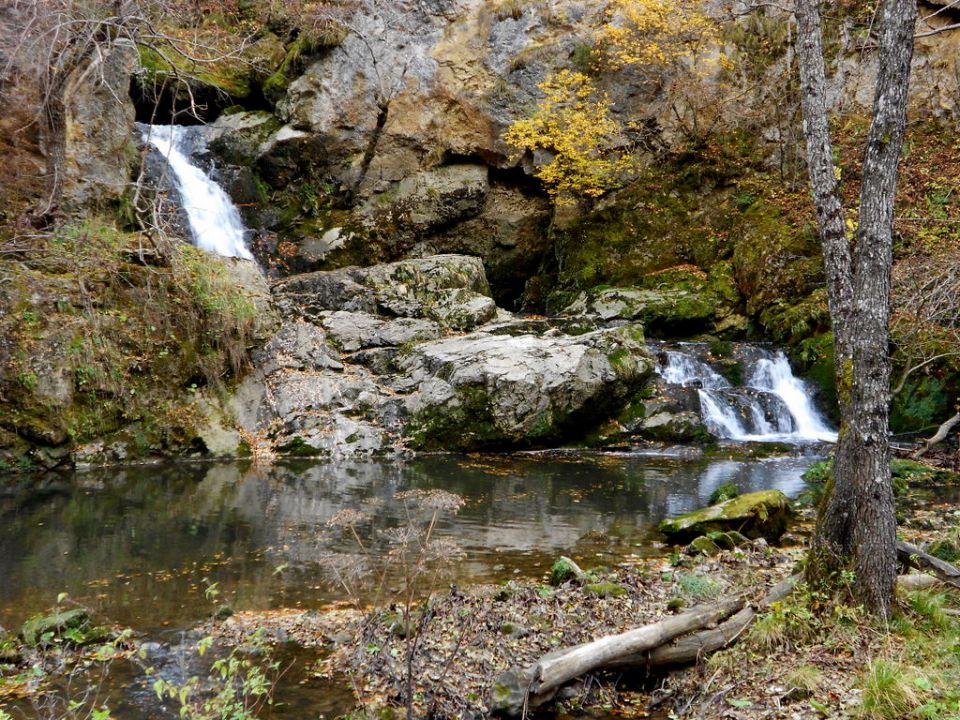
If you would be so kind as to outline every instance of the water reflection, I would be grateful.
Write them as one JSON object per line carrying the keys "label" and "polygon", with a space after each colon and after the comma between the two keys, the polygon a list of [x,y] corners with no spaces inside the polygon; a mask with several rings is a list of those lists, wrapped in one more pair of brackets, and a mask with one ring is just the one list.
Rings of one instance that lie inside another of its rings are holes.
{"label": "water reflection", "polygon": [[209,614],[210,606],[203,593],[208,582],[219,582],[225,597],[236,609],[287,606],[317,607],[337,597],[323,583],[316,561],[330,547],[324,525],[339,509],[377,507],[373,524],[377,530],[403,522],[393,495],[409,488],[442,488],[466,497],[467,506],[441,529],[457,538],[468,554],[457,571],[462,582],[498,579],[517,570],[527,575],[542,572],[559,552],[624,554],[650,552],[649,534],[659,519],[701,506],[720,483],[734,480],[744,491],[775,487],[794,495],[802,488],[801,474],[812,461],[806,458],[703,463],[628,455],[534,455],[490,458],[432,457],[401,463],[288,463],[264,469],[243,464],[177,465],[98,470],[11,487],[8,482],[0,503],[0,624],[15,625],[30,613],[48,606],[62,590],[118,622],[149,631],[165,627],[183,627]]}

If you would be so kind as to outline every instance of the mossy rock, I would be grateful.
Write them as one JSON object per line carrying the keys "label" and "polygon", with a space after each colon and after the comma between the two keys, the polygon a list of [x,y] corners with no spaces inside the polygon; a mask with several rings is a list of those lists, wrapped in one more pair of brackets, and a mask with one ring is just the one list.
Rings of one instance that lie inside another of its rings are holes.
{"label": "mossy rock", "polygon": [[789,500],[780,490],[766,490],[746,494],[719,504],[662,521],[659,528],[673,543],[687,543],[698,537],[713,532],[734,530],[751,539],[762,537],[774,541],[778,540],[786,530],[794,516]]}
{"label": "mossy rock", "polygon": [[960,558],[960,544],[953,540],[946,539],[933,542],[927,549],[928,553],[944,561],[955,564]]}
{"label": "mossy rock", "polygon": [[[58,638],[66,637],[69,632],[83,633],[91,629],[90,615],[86,610],[78,608],[71,610],[45,615],[35,616],[24,623],[21,630],[21,637],[28,646],[35,646],[48,644]],[[85,644],[78,642],[74,644]]]}
{"label": "mossy rock", "polygon": [[735,548],[736,544],[733,538],[726,532],[711,532],[706,537],[713,541],[721,550],[731,550]]}
{"label": "mossy rock", "polygon": [[[711,557],[718,555],[721,550],[720,546],[712,539],[706,535],[701,535],[693,540],[687,547],[687,553],[693,555],[700,554]],[[723,533],[712,533],[716,535],[720,535]]]}
{"label": "mossy rock", "polygon": [[558,586],[570,581],[578,578],[578,569],[567,557],[560,557],[553,565],[551,569],[550,584],[554,586]]}
{"label": "mossy rock", "polygon": [[615,598],[627,595],[627,590],[619,584],[607,581],[591,583],[584,586],[583,591],[588,594],[601,598]]}

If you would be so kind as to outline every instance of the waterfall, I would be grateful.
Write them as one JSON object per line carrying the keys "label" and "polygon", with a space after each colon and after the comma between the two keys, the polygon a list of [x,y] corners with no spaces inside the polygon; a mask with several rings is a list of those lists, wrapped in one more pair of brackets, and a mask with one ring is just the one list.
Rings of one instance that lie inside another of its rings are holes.
{"label": "waterfall", "polygon": [[246,246],[244,237],[245,229],[238,210],[224,191],[205,173],[192,163],[183,149],[185,127],[173,125],[168,126],[155,125],[146,127],[142,132],[144,141],[150,143],[165,157],[174,176],[195,243],[201,249],[223,256],[252,260],[253,256]]}
{"label": "waterfall", "polygon": [[809,390],[803,381],[793,374],[785,354],[781,351],[771,352],[757,347],[741,346],[739,354],[746,380],[743,385],[735,386],[697,354],[705,354],[705,347],[691,345],[678,349],[660,350],[657,372],[667,384],[695,388],[700,402],[701,415],[709,431],[720,438],[743,441],[811,442],[820,441],[835,442],[837,436],[814,407]]}

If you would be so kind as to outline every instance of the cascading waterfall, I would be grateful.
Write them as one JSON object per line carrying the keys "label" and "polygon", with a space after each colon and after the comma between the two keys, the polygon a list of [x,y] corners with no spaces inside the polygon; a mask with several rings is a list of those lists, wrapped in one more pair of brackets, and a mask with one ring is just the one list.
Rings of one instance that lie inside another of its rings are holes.
{"label": "cascading waterfall", "polygon": [[223,256],[252,260],[253,256],[245,244],[245,229],[238,210],[224,191],[205,173],[192,163],[183,149],[185,127],[154,125],[145,127],[142,132],[144,141],[154,146],[166,159],[175,178],[182,205],[187,215],[195,243],[201,249]]}
{"label": "cascading waterfall", "polygon": [[745,385],[735,386],[707,363],[695,355],[695,348],[690,351],[671,349],[661,351],[658,372],[667,384],[697,388],[702,417],[709,431],[721,438],[743,441],[813,442],[818,441],[835,442],[837,436],[814,407],[809,390],[802,381],[793,374],[786,356],[781,351],[771,352],[753,347],[746,360],[747,368]]}

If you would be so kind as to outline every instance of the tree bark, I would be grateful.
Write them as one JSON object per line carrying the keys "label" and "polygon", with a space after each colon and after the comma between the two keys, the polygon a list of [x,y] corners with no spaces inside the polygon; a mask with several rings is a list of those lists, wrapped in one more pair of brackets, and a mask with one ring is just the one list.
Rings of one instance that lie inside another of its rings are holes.
{"label": "tree bark", "polygon": [[906,122],[907,95],[917,10],[915,0],[883,0],[878,73],[872,120],[864,157],[858,226],[852,238],[848,236],[833,161],[826,101],[826,86],[819,0],[797,0],[798,53],[803,99],[804,126],[812,192],[817,211],[835,340],[841,424],[834,468],[834,480],[821,508],[808,567],[808,579],[815,584],[829,583],[839,571],[852,570],[855,574],[853,585],[856,597],[875,613],[886,617],[892,604],[896,575],[895,507],[889,468],[888,422],[890,390],[890,366],[888,352],[889,301],[894,193]]}

